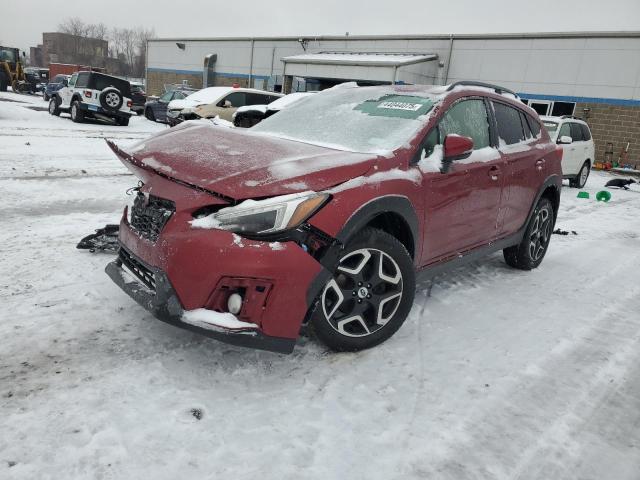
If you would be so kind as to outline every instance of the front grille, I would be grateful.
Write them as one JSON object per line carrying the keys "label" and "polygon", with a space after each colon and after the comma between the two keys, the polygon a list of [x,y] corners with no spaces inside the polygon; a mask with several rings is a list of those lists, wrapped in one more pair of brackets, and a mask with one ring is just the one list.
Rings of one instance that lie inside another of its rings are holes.
{"label": "front grille", "polygon": [[123,248],[120,248],[119,253],[119,258],[123,265],[143,283],[155,292],[156,288],[155,278],[153,272],[139,261]]}
{"label": "front grille", "polygon": [[131,210],[131,218],[130,225],[139,235],[154,242],[156,241],[160,233],[171,216],[175,211],[175,204],[171,201],[152,196],[146,199],[144,194],[139,192],[134,200]]}

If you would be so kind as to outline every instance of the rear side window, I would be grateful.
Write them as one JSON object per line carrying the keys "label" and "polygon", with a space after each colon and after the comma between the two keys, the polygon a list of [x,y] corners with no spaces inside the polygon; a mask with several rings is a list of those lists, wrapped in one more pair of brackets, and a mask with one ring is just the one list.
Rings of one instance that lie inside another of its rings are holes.
{"label": "rear side window", "polygon": [[440,137],[440,144],[448,134],[454,134],[469,137],[473,140],[475,150],[486,147],[490,145],[489,124],[486,108],[483,100],[475,99],[461,101],[452,106],[444,115],[440,121],[439,125]]}
{"label": "rear side window", "polygon": [[499,138],[508,145],[515,144],[525,140],[524,132],[522,126],[519,110],[500,103],[493,102],[494,109],[496,117]]}
{"label": "rear side window", "polygon": [[573,141],[583,141],[583,135],[581,125],[577,123],[571,122],[570,125],[570,132],[571,132],[570,136],[571,136]]}
{"label": "rear side window", "polygon": [[527,120],[532,133],[534,137],[537,137],[540,133],[541,129],[540,124],[540,122],[532,116],[528,114],[524,114]]}
{"label": "rear side window", "polygon": [[89,84],[89,88],[101,91],[109,87],[113,87],[117,89],[126,97],[131,97],[131,91],[129,82],[123,79],[101,74],[93,73],[90,76]]}
{"label": "rear side window", "polygon": [[523,112],[519,112],[522,126],[524,133],[526,139],[528,140],[532,138],[533,136],[527,120],[526,116]]}
{"label": "rear side window", "polygon": [[247,93],[246,96],[247,98],[246,105],[259,105],[268,104],[272,102],[272,97],[268,95],[265,95],[253,93]]}
{"label": "rear side window", "polygon": [[80,72],[82,73],[78,73],[78,74],[75,86],[78,88],[88,87],[89,76],[89,72]]}
{"label": "rear side window", "polygon": [[580,126],[582,130],[583,136],[583,140],[587,141],[592,139],[591,134],[591,133],[588,126],[584,124],[580,124]]}

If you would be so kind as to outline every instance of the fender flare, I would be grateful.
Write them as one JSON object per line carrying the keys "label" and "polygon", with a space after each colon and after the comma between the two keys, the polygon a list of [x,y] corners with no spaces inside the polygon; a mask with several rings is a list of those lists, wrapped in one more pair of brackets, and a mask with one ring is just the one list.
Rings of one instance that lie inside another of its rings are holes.
{"label": "fender flare", "polygon": [[[417,214],[408,198],[402,195],[391,194],[375,198],[364,204],[354,211],[345,224],[335,237],[339,243],[331,248],[342,248],[352,236],[361,230],[378,215],[386,213],[393,213],[402,217],[409,227],[414,244],[415,256],[417,258],[420,250],[419,239],[419,224]],[[326,283],[333,273],[327,268],[323,268],[313,280],[307,290],[307,304],[310,308]]]}

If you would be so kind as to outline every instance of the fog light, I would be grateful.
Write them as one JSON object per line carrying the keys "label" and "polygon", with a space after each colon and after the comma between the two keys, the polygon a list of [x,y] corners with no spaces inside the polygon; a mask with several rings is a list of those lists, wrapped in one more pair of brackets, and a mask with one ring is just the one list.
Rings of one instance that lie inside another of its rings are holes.
{"label": "fog light", "polygon": [[228,297],[227,305],[228,311],[234,315],[237,315],[240,311],[242,307],[243,299],[241,295],[237,293],[233,293]]}

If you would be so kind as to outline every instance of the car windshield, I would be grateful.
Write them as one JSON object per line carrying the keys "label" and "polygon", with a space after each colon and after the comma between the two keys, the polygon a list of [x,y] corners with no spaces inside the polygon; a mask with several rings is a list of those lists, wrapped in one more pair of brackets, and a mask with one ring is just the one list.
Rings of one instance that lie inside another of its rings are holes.
{"label": "car windshield", "polygon": [[394,150],[407,143],[427,121],[427,115],[433,108],[434,98],[407,91],[395,91],[390,87],[341,87],[333,88],[300,100],[281,112],[268,118],[252,128],[253,132],[347,151],[382,154]]}

